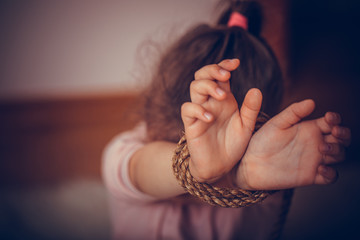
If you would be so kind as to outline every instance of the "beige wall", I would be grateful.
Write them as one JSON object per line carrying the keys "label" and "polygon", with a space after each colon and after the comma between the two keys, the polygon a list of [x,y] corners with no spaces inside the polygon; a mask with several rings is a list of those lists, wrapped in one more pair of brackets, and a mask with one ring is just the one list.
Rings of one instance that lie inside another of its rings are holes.
{"label": "beige wall", "polygon": [[138,72],[137,63],[135,57],[137,49],[143,41],[152,37],[163,40],[166,32],[177,31],[190,24],[200,21],[209,21],[215,0],[160,0],[86,1],[82,0],[70,1],[47,1],[43,0],[29,1],[21,1],[1,1],[0,6],[0,67],[0,98],[35,97],[89,93],[103,93],[132,90],[143,84],[135,81],[134,75]]}

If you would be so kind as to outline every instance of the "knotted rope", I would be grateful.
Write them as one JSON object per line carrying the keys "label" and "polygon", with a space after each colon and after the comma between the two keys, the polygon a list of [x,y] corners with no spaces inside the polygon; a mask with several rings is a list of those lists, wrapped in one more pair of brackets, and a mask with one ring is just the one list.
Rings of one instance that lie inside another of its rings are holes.
{"label": "knotted rope", "polygon": [[[173,158],[173,172],[181,186],[192,195],[195,196],[212,205],[217,206],[232,208],[245,207],[262,201],[270,195],[276,191],[249,191],[238,188],[234,189],[230,188],[225,188],[213,186],[207,183],[203,183],[196,181],[190,172],[189,167],[190,154],[187,145],[185,134],[180,140],[175,151]],[[258,118],[255,130],[259,129],[268,119],[267,115],[261,114]]]}

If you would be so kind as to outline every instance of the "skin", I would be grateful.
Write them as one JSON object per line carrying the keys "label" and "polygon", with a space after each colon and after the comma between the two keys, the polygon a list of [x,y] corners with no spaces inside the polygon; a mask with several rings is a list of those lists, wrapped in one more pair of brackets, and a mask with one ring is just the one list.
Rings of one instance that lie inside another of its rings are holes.
{"label": "skin", "polygon": [[258,89],[249,89],[240,110],[230,90],[229,82],[230,72],[238,67],[240,63],[238,59],[225,60],[217,64],[206,66],[196,72],[195,77],[190,89],[191,103],[184,104],[182,110],[182,117],[185,127],[185,131],[191,156],[190,171],[197,180],[203,182],[213,182],[223,177],[241,161],[236,173],[235,181],[238,186],[245,189],[258,190],[282,189],[317,184],[327,184],[335,181],[337,175],[335,170],[328,165],[344,161],[344,147],[350,143],[350,130],[339,126],[341,120],[338,114],[329,112],[323,117],[308,121],[301,121],[314,111],[315,103],[311,100],[306,100],[291,105],[266,123],[259,131],[252,135],[257,116],[261,107],[262,95]]}
{"label": "skin", "polygon": [[[237,174],[237,184],[247,189],[262,189],[266,190],[275,189],[282,189],[315,184],[327,184],[335,182],[337,178],[337,174],[334,168],[328,165],[340,162],[344,159],[344,151],[340,144],[341,140],[336,138],[337,121],[340,119],[337,114],[331,113],[326,113],[324,117],[313,120],[298,122],[303,118],[311,113],[315,106],[313,100],[306,100],[292,105],[291,106],[264,125],[253,137],[250,141],[246,152],[240,164]],[[266,138],[261,137],[266,130]]]}
{"label": "skin", "polygon": [[[240,63],[238,59],[222,61],[218,64],[208,65],[198,70],[190,87],[191,102],[183,104],[181,112],[191,158],[189,165],[191,173],[198,181],[218,184],[226,179],[232,179],[233,183],[226,182],[227,185],[236,185],[241,188],[252,190],[282,189],[317,184],[328,184],[334,182],[337,176],[336,171],[328,165],[344,161],[344,147],[349,145],[351,137],[350,129],[339,126],[341,120],[339,114],[328,112],[322,118],[306,121],[301,121],[314,110],[315,105],[312,99],[293,104],[271,119],[259,130],[253,135],[254,126],[261,106],[262,94],[258,89],[250,89],[247,94],[240,109],[234,97],[230,91],[229,80],[232,71],[238,67]],[[171,160],[176,144],[158,141],[149,143],[134,153],[130,161],[130,178],[135,187],[141,191],[160,199],[165,199],[183,194],[184,191],[177,182],[172,172]]]}

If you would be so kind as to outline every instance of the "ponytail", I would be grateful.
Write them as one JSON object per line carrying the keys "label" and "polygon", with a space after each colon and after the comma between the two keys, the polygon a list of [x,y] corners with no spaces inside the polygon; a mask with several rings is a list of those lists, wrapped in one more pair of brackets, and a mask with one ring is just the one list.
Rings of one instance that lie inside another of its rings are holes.
{"label": "ponytail", "polygon": [[222,26],[227,26],[231,15],[233,12],[237,12],[241,14],[247,18],[248,23],[248,27],[247,31],[254,36],[259,37],[261,31],[262,21],[262,13],[261,6],[257,2],[253,1],[237,1],[221,0],[217,5],[217,7],[221,7],[223,5],[228,5],[227,9],[221,14],[217,22],[217,25]]}

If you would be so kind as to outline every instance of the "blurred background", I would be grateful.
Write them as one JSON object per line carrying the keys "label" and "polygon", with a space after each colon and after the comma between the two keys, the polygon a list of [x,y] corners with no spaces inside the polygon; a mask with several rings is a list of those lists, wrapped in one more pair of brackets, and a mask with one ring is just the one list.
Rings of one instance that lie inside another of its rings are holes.
{"label": "blurred background", "polygon": [[[106,194],[100,175],[102,150],[114,135],[135,126],[140,105],[139,92],[146,86],[152,60],[157,56],[157,47],[166,44],[196,22],[215,22],[213,5],[218,0],[172,0],[72,1],[19,0],[0,2],[0,239],[108,239],[110,230]],[[337,111],[343,116],[343,124],[352,128],[353,140],[347,151],[347,160],[337,166],[340,176],[339,181],[334,185],[305,187],[296,190],[282,239],[359,239],[360,190],[359,129],[357,122],[360,116],[359,85],[360,72],[359,19],[360,3],[353,0],[338,1],[330,0],[262,0],[264,15],[263,36],[274,49],[284,73],[286,92],[283,106],[305,98],[314,98],[318,106],[312,117],[322,116],[326,111]],[[152,45],[153,40],[160,45]]]}

